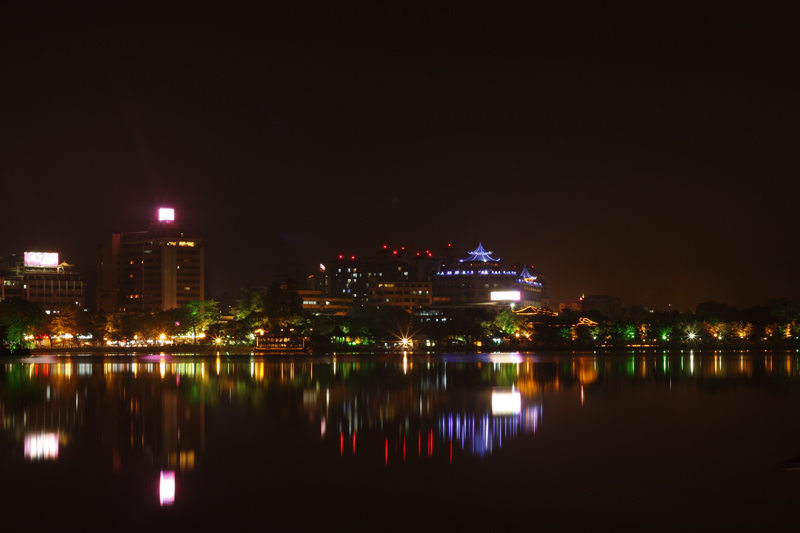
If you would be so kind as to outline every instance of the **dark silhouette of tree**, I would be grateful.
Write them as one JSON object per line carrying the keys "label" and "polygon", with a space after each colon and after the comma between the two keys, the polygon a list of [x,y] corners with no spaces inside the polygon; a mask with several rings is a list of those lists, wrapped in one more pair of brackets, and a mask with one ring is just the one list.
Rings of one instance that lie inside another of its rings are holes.
{"label": "dark silhouette of tree", "polygon": [[25,340],[26,336],[35,335],[44,324],[46,319],[46,314],[39,306],[25,299],[18,297],[11,297],[0,302],[0,322],[3,326],[5,335],[5,341],[12,352],[20,348],[32,347],[33,343]]}

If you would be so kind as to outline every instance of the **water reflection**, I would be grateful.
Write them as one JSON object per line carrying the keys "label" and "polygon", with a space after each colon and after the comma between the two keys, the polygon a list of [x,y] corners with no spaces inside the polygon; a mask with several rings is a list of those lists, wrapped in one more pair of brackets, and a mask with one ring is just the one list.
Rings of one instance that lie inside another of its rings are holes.
{"label": "water reflection", "polygon": [[[800,385],[800,353],[701,353],[689,351],[682,353],[648,353],[549,355],[495,354],[478,356],[420,356],[409,354],[318,357],[218,357],[208,359],[159,355],[136,357],[62,357],[30,358],[0,366],[0,454],[6,465],[60,462],[78,442],[97,453],[86,453],[116,477],[145,470],[158,488],[157,503],[167,507],[180,504],[175,491],[184,487],[182,478],[203,467],[210,435],[230,431],[226,454],[237,454],[237,439],[247,439],[225,424],[230,417],[242,417],[249,424],[261,424],[261,414],[307,453],[343,464],[358,460],[373,466],[467,464],[500,455],[511,441],[526,446],[542,430],[545,419],[564,432],[563,411],[552,406],[566,402],[586,411],[626,386],[670,391],[678,387],[709,395],[736,384],[765,389],[794,390]],[[251,461],[276,459],[254,456]]]}

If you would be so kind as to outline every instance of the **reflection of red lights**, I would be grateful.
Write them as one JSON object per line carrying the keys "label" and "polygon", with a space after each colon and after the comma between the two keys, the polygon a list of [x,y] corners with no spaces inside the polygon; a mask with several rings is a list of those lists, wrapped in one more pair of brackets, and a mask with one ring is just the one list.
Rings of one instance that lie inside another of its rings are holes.
{"label": "reflection of red lights", "polygon": [[403,440],[403,459],[405,462],[406,454],[406,438],[404,435]]}
{"label": "reflection of red lights", "polygon": [[421,456],[421,434],[422,433],[418,432],[418,455]]}
{"label": "reflection of red lights", "polygon": [[353,455],[355,455],[356,447],[356,434],[354,431],[353,436]]}
{"label": "reflection of red lights", "polygon": [[433,437],[432,430],[430,430],[429,433],[428,453],[429,457],[432,457],[433,445]]}
{"label": "reflection of red lights", "polygon": [[453,456],[453,445],[451,440],[450,442],[450,461],[452,464]]}
{"label": "reflection of red lights", "polygon": [[385,464],[388,464],[388,436],[385,441]]}
{"label": "reflection of red lights", "polygon": [[343,434],[340,434],[340,455],[343,455],[343,449],[344,439]]}

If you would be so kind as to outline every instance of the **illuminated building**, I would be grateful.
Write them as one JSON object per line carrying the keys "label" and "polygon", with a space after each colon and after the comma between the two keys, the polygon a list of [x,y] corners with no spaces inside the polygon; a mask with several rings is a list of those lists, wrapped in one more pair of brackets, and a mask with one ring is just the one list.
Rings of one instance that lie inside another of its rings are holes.
{"label": "illuminated building", "polygon": [[[378,253],[366,260],[358,259],[354,256],[341,256],[326,265],[320,265],[320,272],[309,280],[315,289],[320,290],[323,296],[350,298],[356,306],[386,304],[386,294],[381,302],[370,301],[378,294],[372,290],[389,290],[385,287],[376,288],[379,283],[400,282],[400,287],[393,289],[405,291],[404,287],[408,287],[408,295],[402,298],[412,298],[412,291],[429,290],[422,287],[406,285],[406,282],[412,283],[428,282],[431,276],[439,267],[439,263],[430,251],[412,253],[402,248],[397,250],[384,246]],[[413,295],[418,300],[420,295]]]}
{"label": "illuminated building", "polygon": [[427,281],[409,281],[405,280],[393,281],[385,281],[378,278],[371,278],[369,283],[368,306],[379,308],[394,307],[401,308],[405,311],[410,312],[430,306],[433,302],[432,289],[432,283]]}
{"label": "illuminated building", "polygon": [[541,308],[542,301],[543,284],[538,275],[532,274],[525,265],[521,271],[500,268],[500,259],[496,259],[479,244],[477,249],[469,253],[469,257],[460,261],[456,265],[440,271],[433,279],[433,291],[436,303],[449,304],[486,304],[492,302],[513,302],[515,306]]}
{"label": "illuminated building", "polygon": [[191,301],[205,299],[205,263],[204,248],[200,239],[188,237],[176,223],[173,210],[161,208],[157,219],[152,222],[148,230],[128,233],[114,233],[105,237],[102,242],[98,280],[98,308],[105,311],[145,311],[152,312],[176,308]]}
{"label": "illuminated building", "polygon": [[83,276],[73,270],[74,266],[64,262],[59,262],[59,254],[46,252],[25,252],[21,259],[16,253],[0,263],[0,300],[16,296],[24,298],[39,305],[49,314],[71,306],[85,308],[86,283]]}
{"label": "illuminated building", "polygon": [[322,291],[316,290],[298,290],[297,292],[302,300],[303,310],[316,315],[339,316],[344,316],[353,309],[353,302],[352,298],[341,297],[323,296]]}

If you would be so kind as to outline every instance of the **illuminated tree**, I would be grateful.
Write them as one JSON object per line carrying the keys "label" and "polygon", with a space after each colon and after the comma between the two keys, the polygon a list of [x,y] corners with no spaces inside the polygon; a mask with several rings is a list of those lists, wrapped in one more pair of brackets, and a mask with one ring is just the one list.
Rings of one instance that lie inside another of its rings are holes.
{"label": "illuminated tree", "polygon": [[730,333],[730,327],[728,323],[722,321],[714,323],[708,322],[704,322],[703,325],[704,329],[712,336],[720,340],[721,340]]}
{"label": "illuminated tree", "polygon": [[46,316],[43,310],[37,305],[25,299],[18,297],[11,297],[0,302],[0,323],[3,327],[5,334],[5,340],[12,352],[20,348],[27,348],[32,347],[33,343],[25,338],[36,334],[41,326],[45,323]]}
{"label": "illuminated tree", "polygon": [[525,316],[520,316],[509,310],[504,310],[496,316],[493,322],[493,326],[502,333],[506,335],[515,335],[520,330],[520,326],[526,322]]}
{"label": "illuminated tree", "polygon": [[264,297],[261,292],[251,287],[243,287],[240,292],[240,297],[237,301],[237,307],[234,315],[236,320],[247,322],[252,328],[258,325],[265,319],[264,311],[265,307]]}
{"label": "illuminated tree", "polygon": [[739,322],[735,322],[731,324],[731,329],[734,335],[735,335],[741,339],[744,339],[752,334],[753,330],[753,326],[751,323]]}
{"label": "illuminated tree", "polygon": [[50,316],[50,321],[49,328],[50,332],[65,338],[69,339],[68,345],[72,345],[74,338],[78,335],[79,316],[80,310],[74,306],[70,306],[61,309],[56,313]]}
{"label": "illuminated tree", "polygon": [[192,332],[195,344],[198,332],[202,333],[212,324],[218,320],[220,313],[218,308],[219,302],[212,300],[195,300],[187,303],[182,306],[184,322],[188,330]]}

